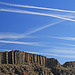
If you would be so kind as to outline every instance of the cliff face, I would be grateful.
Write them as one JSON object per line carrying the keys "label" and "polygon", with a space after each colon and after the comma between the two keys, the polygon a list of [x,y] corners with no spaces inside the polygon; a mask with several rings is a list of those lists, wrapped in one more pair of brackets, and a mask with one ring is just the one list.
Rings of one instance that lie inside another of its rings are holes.
{"label": "cliff face", "polygon": [[60,64],[57,60],[58,59],[51,58],[47,58],[44,56],[33,54],[22,51],[14,50],[16,51],[4,52],[0,52],[0,75],[75,75],[75,62],[66,62],[65,64],[61,65]]}
{"label": "cliff face", "polygon": [[29,64],[33,63],[31,64],[36,64],[50,67],[54,66],[55,67],[61,66],[57,60],[53,58],[49,59],[51,58],[47,58],[44,56],[33,54],[22,51],[19,51],[15,50],[17,51],[4,52],[0,52],[0,64],[27,64],[25,63]]}

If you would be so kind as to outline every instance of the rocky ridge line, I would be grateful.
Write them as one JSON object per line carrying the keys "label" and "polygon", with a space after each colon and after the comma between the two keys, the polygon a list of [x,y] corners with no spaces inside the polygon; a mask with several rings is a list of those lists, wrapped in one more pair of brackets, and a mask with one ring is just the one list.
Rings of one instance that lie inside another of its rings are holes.
{"label": "rocky ridge line", "polygon": [[45,56],[39,55],[34,54],[25,52],[23,51],[15,50],[14,52],[13,50],[9,52],[0,52],[0,75],[75,75],[75,62],[74,61],[72,62],[67,62],[62,65],[56,60],[58,59],[50,58],[46,58]]}

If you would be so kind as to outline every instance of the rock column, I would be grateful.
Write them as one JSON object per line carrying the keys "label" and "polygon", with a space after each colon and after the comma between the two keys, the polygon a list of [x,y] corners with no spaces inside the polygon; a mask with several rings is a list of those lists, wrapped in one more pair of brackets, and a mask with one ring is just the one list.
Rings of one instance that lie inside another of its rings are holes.
{"label": "rock column", "polygon": [[37,63],[40,64],[39,57],[39,55],[37,55]]}
{"label": "rock column", "polygon": [[12,60],[12,64],[14,64],[14,51],[11,51],[11,53],[12,57],[11,55]]}
{"label": "rock column", "polygon": [[8,52],[5,52],[6,62],[7,65],[8,63]]}
{"label": "rock column", "polygon": [[29,53],[25,53],[25,59],[26,63],[30,64],[29,63]]}
{"label": "rock column", "polygon": [[0,52],[0,64],[2,64],[2,63],[3,57],[2,59],[3,55],[3,52]]}

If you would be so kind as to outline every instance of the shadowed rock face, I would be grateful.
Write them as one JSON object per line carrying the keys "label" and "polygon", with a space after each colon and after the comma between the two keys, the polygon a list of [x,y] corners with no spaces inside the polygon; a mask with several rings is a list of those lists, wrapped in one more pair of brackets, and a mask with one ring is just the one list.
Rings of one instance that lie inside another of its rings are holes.
{"label": "shadowed rock face", "polygon": [[67,62],[63,64],[63,67],[66,67],[75,68],[75,61],[71,61],[73,62]]}
{"label": "shadowed rock face", "polygon": [[39,55],[34,54],[25,52],[24,51],[14,50],[16,51],[4,52],[0,52],[0,75],[75,75],[75,62],[66,62],[65,64],[61,65],[60,64],[57,60],[58,59],[50,58],[46,58],[45,56]]}
{"label": "shadowed rock face", "polygon": [[51,68],[54,67],[61,67],[60,63],[56,60],[58,59],[51,58],[47,58],[47,66]]}

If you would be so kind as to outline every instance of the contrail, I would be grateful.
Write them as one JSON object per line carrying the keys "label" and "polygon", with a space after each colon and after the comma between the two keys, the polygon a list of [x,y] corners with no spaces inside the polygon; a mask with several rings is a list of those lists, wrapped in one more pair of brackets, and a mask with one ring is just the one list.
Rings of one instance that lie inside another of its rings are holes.
{"label": "contrail", "polygon": [[52,23],[51,23],[47,25],[37,28],[27,33],[20,34],[26,36],[27,36],[31,34],[39,31],[52,26],[59,23],[63,22],[65,20],[59,19],[54,20]]}
{"label": "contrail", "polygon": [[0,39],[15,39],[16,40],[22,38],[35,38],[31,36],[28,36],[31,34],[39,31],[49,27],[62,22],[65,20],[60,19],[56,19],[52,21],[50,21],[50,24],[42,26],[43,27],[39,27],[30,31],[26,33],[21,34],[13,33],[8,33],[10,32],[4,33],[0,33]]}
{"label": "contrail", "polygon": [[[22,36],[19,34],[15,33],[11,33],[7,32],[8,33],[0,33],[0,39],[8,39],[12,38],[10,39],[20,38],[24,38],[24,36]],[[29,38],[31,36],[26,36]]]}
{"label": "contrail", "polygon": [[50,8],[40,7],[34,6],[24,5],[14,4],[2,2],[0,2],[0,4],[10,6],[20,7],[29,8],[41,9],[46,10],[59,11],[64,12],[75,13],[75,11],[66,10],[56,9]]}
{"label": "contrail", "polygon": [[52,56],[59,57],[70,58],[75,58],[75,55],[62,55],[51,53],[47,52],[49,53],[42,53],[36,52],[32,52],[30,53],[42,54]]}
{"label": "contrail", "polygon": [[0,40],[1,43],[5,43],[18,44],[26,45],[39,46],[45,46],[40,44],[41,43],[35,42],[24,42],[14,41],[10,41]]}
{"label": "contrail", "polygon": [[[32,34],[39,31],[52,26],[56,24],[58,24],[66,20],[58,19],[54,19],[56,20],[53,20],[50,24],[46,25],[43,26],[32,30],[26,33],[26,32],[22,34],[18,35],[18,37],[19,38],[15,38],[15,40],[21,39],[21,35],[23,39],[24,38],[30,35],[31,34]],[[19,37],[20,36],[20,39]]]}
{"label": "contrail", "polygon": [[0,50],[7,51],[11,51],[13,50],[5,49],[0,49]]}
{"label": "contrail", "polygon": [[46,36],[44,37],[53,38],[66,40],[75,41],[75,37],[58,37],[50,36]]}
{"label": "contrail", "polygon": [[[57,43],[57,44],[68,45],[66,46],[71,46],[75,47],[75,45],[73,44],[61,43]],[[54,43],[56,43],[55,41]]]}
{"label": "contrail", "polygon": [[[51,49],[51,52],[60,53],[67,54],[71,53],[69,54],[75,54],[75,51],[73,50],[68,50],[56,49]],[[67,51],[68,51],[68,52],[67,53]]]}
{"label": "contrail", "polygon": [[[4,33],[1,37],[1,38],[14,38],[14,40],[13,41],[3,41],[3,40],[0,40],[0,42],[2,42],[2,43],[26,44],[26,45],[30,45],[30,43],[29,44],[27,44],[27,42],[24,43],[23,42],[17,42],[17,41],[14,41],[20,39],[20,38],[25,38],[25,37],[28,37],[31,34],[39,31],[51,26],[55,25],[56,24],[63,22],[64,20],[61,19],[56,19],[52,21],[50,24],[40,27],[26,33],[23,33],[23,34],[14,34],[14,35],[11,35],[12,33],[10,34],[9,33]],[[38,43],[36,44],[34,43],[34,45],[33,46],[42,46],[42,47],[49,47],[49,46],[43,45],[41,44],[40,43],[38,44]],[[8,34],[8,35],[7,34]],[[16,35],[16,36],[15,35]],[[15,36],[15,37],[14,37]]]}
{"label": "contrail", "polygon": [[[17,10],[9,9],[5,9],[1,8],[0,11],[10,12],[19,13],[27,14],[40,15],[45,16],[58,18],[66,20],[73,21],[75,22],[75,20],[69,18],[61,17],[60,15],[48,14],[36,12],[27,11],[23,10]],[[62,16],[63,16],[63,15],[62,14]],[[72,18],[72,17],[71,16],[71,18]]]}

